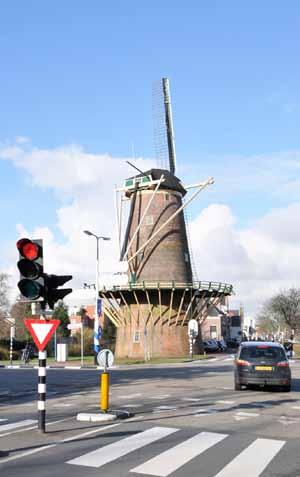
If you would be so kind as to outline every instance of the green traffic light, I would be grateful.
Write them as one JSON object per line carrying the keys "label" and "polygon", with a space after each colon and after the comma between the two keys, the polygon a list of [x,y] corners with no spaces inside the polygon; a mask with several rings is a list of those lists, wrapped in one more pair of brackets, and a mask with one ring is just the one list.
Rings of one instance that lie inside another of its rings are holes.
{"label": "green traffic light", "polygon": [[18,286],[23,296],[29,299],[34,300],[42,296],[42,287],[39,283],[32,280],[26,278],[19,281]]}

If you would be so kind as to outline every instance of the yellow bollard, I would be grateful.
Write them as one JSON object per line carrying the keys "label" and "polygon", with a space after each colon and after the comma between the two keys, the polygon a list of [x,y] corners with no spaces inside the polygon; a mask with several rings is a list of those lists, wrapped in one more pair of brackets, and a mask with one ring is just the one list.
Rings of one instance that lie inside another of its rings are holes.
{"label": "yellow bollard", "polygon": [[107,411],[109,407],[109,373],[104,371],[101,375],[100,383],[101,389],[101,399],[100,406],[102,411],[107,412]]}

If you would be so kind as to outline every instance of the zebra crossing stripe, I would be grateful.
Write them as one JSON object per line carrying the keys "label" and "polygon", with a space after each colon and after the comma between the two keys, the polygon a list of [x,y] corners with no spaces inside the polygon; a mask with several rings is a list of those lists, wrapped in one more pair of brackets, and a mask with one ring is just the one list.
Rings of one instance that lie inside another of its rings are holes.
{"label": "zebra crossing stripe", "polygon": [[126,438],[103,447],[74,459],[67,462],[69,464],[98,468],[121,457],[167,436],[179,430],[175,428],[155,427]]}
{"label": "zebra crossing stripe", "polygon": [[284,445],[285,441],[258,438],[235,458],[214,477],[240,477],[241,473],[241,469],[243,474],[253,477],[259,477],[263,471]]}
{"label": "zebra crossing stripe", "polygon": [[228,436],[227,434],[214,433],[208,432],[201,432],[195,436],[164,452],[133,469],[129,470],[131,472],[156,476],[161,477],[166,477],[191,460]]}

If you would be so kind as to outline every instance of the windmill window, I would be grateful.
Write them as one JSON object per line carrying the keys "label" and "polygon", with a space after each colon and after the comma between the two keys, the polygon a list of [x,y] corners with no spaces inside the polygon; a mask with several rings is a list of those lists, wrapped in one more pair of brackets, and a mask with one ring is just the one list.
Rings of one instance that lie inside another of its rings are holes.
{"label": "windmill window", "polygon": [[170,198],[170,195],[168,194],[169,193],[165,194],[165,199],[167,202]]}
{"label": "windmill window", "polygon": [[188,253],[184,253],[184,258],[186,263],[187,262],[188,264],[189,260],[189,256]]}
{"label": "windmill window", "polygon": [[133,337],[133,342],[135,343],[139,343],[140,341],[140,331],[135,331]]}
{"label": "windmill window", "polygon": [[153,225],[153,217],[152,215],[148,215],[147,217],[146,215],[145,221],[146,225]]}

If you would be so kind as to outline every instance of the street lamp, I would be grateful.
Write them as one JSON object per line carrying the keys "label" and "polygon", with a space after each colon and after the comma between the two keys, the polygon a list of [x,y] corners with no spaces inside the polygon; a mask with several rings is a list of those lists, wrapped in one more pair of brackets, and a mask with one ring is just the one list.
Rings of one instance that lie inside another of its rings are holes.
{"label": "street lamp", "polygon": [[108,237],[103,236],[99,236],[95,234],[88,230],[85,230],[83,231],[86,235],[95,237],[97,242],[96,257],[96,279],[95,284],[96,294],[95,309],[94,332],[94,349],[95,353],[99,353],[99,322],[98,309],[99,287],[99,240],[102,240],[107,241],[111,239]]}

